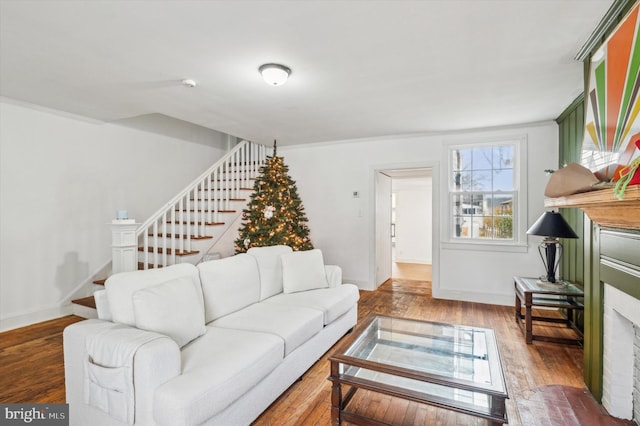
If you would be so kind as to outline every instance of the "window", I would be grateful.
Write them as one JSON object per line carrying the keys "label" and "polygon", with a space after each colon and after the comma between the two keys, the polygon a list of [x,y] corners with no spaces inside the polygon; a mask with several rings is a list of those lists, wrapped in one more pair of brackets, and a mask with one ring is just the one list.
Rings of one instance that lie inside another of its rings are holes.
{"label": "window", "polygon": [[518,242],[519,234],[516,227],[518,215],[518,151],[518,143],[514,141],[477,145],[453,146],[449,147],[449,181],[450,195],[451,241],[464,242],[479,242],[494,243],[498,242],[513,244]]}

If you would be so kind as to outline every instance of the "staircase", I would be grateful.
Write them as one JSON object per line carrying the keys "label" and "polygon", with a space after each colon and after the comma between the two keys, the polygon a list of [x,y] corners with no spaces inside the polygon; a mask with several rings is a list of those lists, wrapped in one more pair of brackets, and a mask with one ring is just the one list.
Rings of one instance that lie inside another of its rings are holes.
{"label": "staircase", "polygon": [[[188,263],[197,264],[225,233],[236,231],[230,228],[242,212],[253,189],[253,182],[265,163],[267,147],[246,141],[242,141],[136,229],[136,236],[138,244],[137,257],[137,266],[139,270],[158,268],[179,263]],[[93,296],[72,300],[75,314],[86,317],[95,317],[95,303]],[[106,278],[93,281],[96,286],[104,285]]]}

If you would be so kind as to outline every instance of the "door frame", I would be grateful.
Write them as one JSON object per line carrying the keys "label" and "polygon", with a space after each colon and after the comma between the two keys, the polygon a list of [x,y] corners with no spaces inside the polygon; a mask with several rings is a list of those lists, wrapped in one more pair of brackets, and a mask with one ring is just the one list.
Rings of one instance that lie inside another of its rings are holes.
{"label": "door frame", "polygon": [[373,217],[371,228],[372,236],[369,251],[369,260],[370,264],[369,277],[369,281],[373,290],[377,289],[376,278],[376,254],[378,249],[376,241],[377,222],[376,207],[377,188],[376,187],[376,174],[392,170],[431,169],[432,173],[432,288],[439,288],[440,252],[440,212],[441,208],[440,195],[440,161],[426,161],[428,162],[408,163],[396,163],[376,165],[371,168],[370,179],[370,193],[374,195],[371,197],[370,208]]}

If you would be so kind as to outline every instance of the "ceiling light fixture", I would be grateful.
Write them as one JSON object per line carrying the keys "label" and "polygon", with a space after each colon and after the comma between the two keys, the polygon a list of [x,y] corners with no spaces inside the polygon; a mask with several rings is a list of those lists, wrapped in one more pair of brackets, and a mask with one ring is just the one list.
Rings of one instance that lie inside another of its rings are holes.
{"label": "ceiling light fixture", "polygon": [[259,67],[259,71],[267,84],[275,86],[279,86],[285,84],[288,78],[291,73],[291,69],[283,65],[279,64],[271,63],[267,63],[269,64],[264,64]]}
{"label": "ceiling light fixture", "polygon": [[190,88],[193,88],[197,86],[197,82],[195,80],[191,79],[183,79],[181,82],[183,86]]}

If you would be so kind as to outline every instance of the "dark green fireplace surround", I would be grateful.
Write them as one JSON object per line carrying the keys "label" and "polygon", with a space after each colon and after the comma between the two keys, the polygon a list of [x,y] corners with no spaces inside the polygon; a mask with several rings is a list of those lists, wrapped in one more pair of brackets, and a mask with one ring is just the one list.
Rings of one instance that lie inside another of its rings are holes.
{"label": "dark green fireplace surround", "polygon": [[620,229],[602,228],[594,224],[589,235],[585,233],[585,250],[590,261],[585,270],[585,313],[584,330],[585,334],[584,355],[584,377],[585,383],[599,403],[602,397],[603,349],[603,324],[604,284],[606,283],[640,300],[640,232]]}

